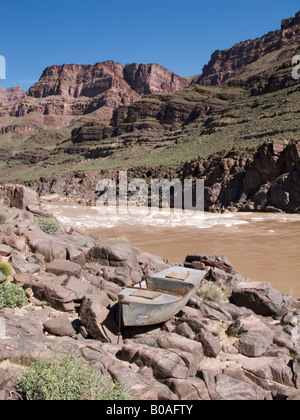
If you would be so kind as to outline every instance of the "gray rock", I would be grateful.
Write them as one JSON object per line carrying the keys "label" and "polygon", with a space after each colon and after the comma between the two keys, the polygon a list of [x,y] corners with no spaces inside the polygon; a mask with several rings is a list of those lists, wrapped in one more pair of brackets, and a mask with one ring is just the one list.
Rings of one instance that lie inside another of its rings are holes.
{"label": "gray rock", "polygon": [[136,283],[142,280],[143,274],[134,249],[129,242],[123,241],[124,242],[112,243],[103,243],[96,245],[89,251],[87,259],[91,261],[98,261],[100,265],[105,266],[118,267],[122,267],[128,269],[129,273],[132,283]]}
{"label": "gray rock", "polygon": [[12,252],[13,250],[10,246],[2,244],[0,244],[0,256],[4,256],[5,257],[9,256]]}
{"label": "gray rock", "polygon": [[11,264],[17,274],[25,273],[32,274],[33,274],[37,273],[41,271],[41,267],[37,264],[28,262],[22,255],[16,254],[12,256]]}
{"label": "gray rock", "polygon": [[183,323],[176,326],[175,332],[179,335],[189,339],[193,340],[195,336],[195,334],[191,327],[185,322],[183,322]]}
{"label": "gray rock", "polygon": [[201,343],[202,345],[204,354],[206,357],[215,358],[218,356],[221,351],[221,345],[219,341],[209,332],[202,329],[200,333],[196,335],[195,340]]}
{"label": "gray rock", "polygon": [[246,383],[233,378],[226,375],[219,375],[216,379],[216,386],[215,390],[218,395],[220,400],[229,400],[236,401],[241,400],[245,401],[249,400],[251,401],[260,400],[264,400],[264,396],[260,389],[257,386]]}
{"label": "gray rock", "polygon": [[243,334],[240,338],[236,346],[240,352],[240,353],[248,357],[259,357],[264,355],[267,351],[273,341],[273,336],[268,336],[265,332],[253,330]]}
{"label": "gray rock", "polygon": [[133,285],[133,281],[131,278],[131,272],[129,268],[119,267],[102,267],[102,275],[105,280],[109,282],[112,282],[116,284],[121,287],[126,287],[131,286]]}
{"label": "gray rock", "polygon": [[69,290],[62,286],[63,282],[67,280],[68,276],[58,276],[47,274],[39,277],[38,281],[33,284],[32,289],[35,297],[40,300],[49,302],[54,308],[66,312],[73,311],[75,308],[74,300],[77,300],[77,295],[73,291]]}
{"label": "gray rock", "polygon": [[256,314],[264,316],[277,316],[282,308],[283,301],[283,297],[281,293],[273,288],[269,283],[259,283],[251,282],[249,283],[241,283],[233,290],[231,298],[233,303],[237,306],[241,307],[245,307],[252,310]]}
{"label": "gray rock", "polygon": [[71,261],[64,260],[58,259],[60,260],[55,260],[47,265],[47,272],[50,273],[54,274],[58,276],[63,275],[71,276],[80,277],[82,268],[79,264],[71,262]]}
{"label": "gray rock", "polygon": [[40,206],[40,201],[38,195],[36,192],[22,185],[7,184],[3,186],[4,194],[4,204],[9,207],[12,207],[25,210],[30,206]]}
{"label": "gray rock", "polygon": [[296,388],[299,389],[300,389],[300,356],[296,356],[293,361],[293,380]]}
{"label": "gray rock", "polygon": [[94,339],[109,343],[116,344],[118,340],[118,326],[114,319],[111,311],[107,307],[109,306],[110,302],[107,296],[104,292],[100,292],[97,294],[89,295],[84,298],[80,310],[80,318],[83,324],[87,331]]}
{"label": "gray rock", "polygon": [[24,251],[26,246],[26,238],[23,236],[18,236],[14,233],[13,232],[12,234],[5,239],[6,246],[7,245],[19,251]]}
{"label": "gray rock", "polygon": [[189,378],[185,380],[181,379],[177,379],[172,378],[164,381],[164,382],[170,389],[174,393],[179,397],[179,400],[184,401],[191,400],[195,401],[200,400],[210,400],[210,396],[208,392],[204,381],[198,378]]}
{"label": "gray rock", "polygon": [[70,245],[67,248],[68,259],[72,262],[78,264],[83,267],[85,266],[86,262],[86,260],[85,253],[79,249]]}
{"label": "gray rock", "polygon": [[0,284],[6,281],[7,279],[7,278],[4,274],[0,272]]}
{"label": "gray rock", "polygon": [[118,300],[118,294],[120,293],[121,289],[120,287],[115,284],[98,277],[98,286],[100,290],[105,292],[109,298],[110,299],[115,302],[116,301]]}
{"label": "gray rock", "polygon": [[291,357],[267,357],[263,356],[258,358],[242,358],[238,360],[247,377],[248,378],[266,391],[271,391],[274,397],[287,387],[294,387],[293,380],[293,373],[291,367]]}
{"label": "gray rock", "polygon": [[75,331],[67,315],[63,315],[52,319],[47,320],[43,325],[45,330],[49,333],[53,335],[63,337],[65,336],[72,337],[75,335]]}
{"label": "gray rock", "polygon": [[184,352],[191,353],[196,361],[197,365],[202,361],[203,357],[203,350],[202,345],[198,342],[189,339],[172,333],[165,333],[158,338],[157,342],[160,347],[164,349],[168,349],[173,351],[175,349],[180,350]]}
{"label": "gray rock", "polygon": [[164,349],[155,348],[151,348],[146,346],[141,346],[131,361],[129,362],[134,363],[138,366],[146,366],[151,368],[153,372],[154,377],[159,380],[167,379],[169,378],[186,379],[189,377],[190,371],[186,365],[182,358],[175,353]]}
{"label": "gray rock", "polygon": [[62,283],[62,286],[68,290],[69,290],[76,294],[76,300],[80,301],[81,300],[86,296],[95,293],[99,292],[99,290],[94,286],[86,282],[84,282],[75,277],[71,276],[73,277],[70,277]]}

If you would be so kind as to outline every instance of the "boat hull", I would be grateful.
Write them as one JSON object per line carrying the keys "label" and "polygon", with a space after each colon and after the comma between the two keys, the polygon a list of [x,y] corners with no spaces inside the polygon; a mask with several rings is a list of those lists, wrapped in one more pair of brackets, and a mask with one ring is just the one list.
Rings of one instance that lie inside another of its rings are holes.
{"label": "boat hull", "polygon": [[127,327],[136,326],[150,326],[166,322],[178,314],[187,303],[206,274],[204,271],[192,270],[182,267],[171,267],[146,279],[146,288],[143,288],[141,284],[134,287],[124,289],[119,295],[119,301],[122,313],[123,325]]}
{"label": "boat hull", "polygon": [[122,313],[123,325],[128,327],[133,326],[149,326],[158,324],[166,322],[172,318],[179,313],[182,308],[187,304],[191,297],[193,293],[193,289],[187,293],[183,296],[178,296],[178,298],[173,302],[151,305],[143,303],[133,302],[122,302]]}

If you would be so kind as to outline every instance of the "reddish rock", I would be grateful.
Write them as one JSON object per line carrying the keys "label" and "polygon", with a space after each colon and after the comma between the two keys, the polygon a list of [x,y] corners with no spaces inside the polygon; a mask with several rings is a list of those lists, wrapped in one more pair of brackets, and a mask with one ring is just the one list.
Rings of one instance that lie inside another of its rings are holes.
{"label": "reddish rock", "polygon": [[2,244],[0,244],[0,256],[4,256],[5,257],[9,256],[12,252],[13,250],[10,246]]}
{"label": "reddish rock", "polygon": [[110,302],[107,296],[104,292],[99,292],[98,294],[90,295],[85,296],[81,306],[80,313],[80,318],[88,333],[95,339],[110,343],[116,344],[118,340],[118,327],[113,318],[109,309],[107,309]]}
{"label": "reddish rock", "polygon": [[259,315],[266,316],[277,316],[282,309],[283,301],[283,297],[281,293],[273,288],[269,283],[257,282],[251,282],[247,283],[241,283],[237,285],[234,289],[231,297],[232,301],[236,306],[243,307],[250,309],[255,313]]}
{"label": "reddish rock", "polygon": [[[294,81],[292,77],[287,77],[283,80],[275,78],[280,78],[280,74],[266,77],[262,74],[260,81],[257,74],[253,73],[249,67],[248,77],[241,74],[241,70],[252,63],[259,60],[259,59],[286,47],[286,51],[281,52],[280,59],[281,61],[284,57],[290,65],[292,56],[298,52],[297,47],[300,37],[300,12],[298,12],[295,17],[289,19],[283,20],[280,30],[274,31],[267,34],[260,38],[239,43],[228,49],[222,51],[218,50],[212,54],[210,62],[203,68],[203,72],[196,82],[205,85],[219,85],[227,83],[236,86],[250,87],[259,81],[261,85],[258,89],[262,91],[268,91],[284,87],[291,86]],[[274,67],[278,64],[275,59]],[[263,65],[260,73],[264,72]],[[296,46],[293,55],[293,46]],[[272,79],[272,83],[270,85],[270,79]]]}
{"label": "reddish rock", "polygon": [[12,233],[10,236],[5,239],[5,243],[9,246],[18,250],[18,251],[22,251],[25,249],[26,245],[26,238],[22,236],[17,236],[16,234]]}
{"label": "reddish rock", "polygon": [[[112,115],[112,111],[122,105],[129,105],[141,98],[141,95],[148,93],[157,93],[166,94],[183,88],[189,84],[185,79],[176,75],[170,71],[157,64],[143,65],[133,64],[124,67],[120,64],[112,61],[108,61],[92,65],[70,64],[71,65],[52,66],[45,69],[39,81],[30,88],[25,97],[24,93],[20,92],[20,99],[17,101],[18,96],[11,93],[10,100],[7,100],[8,91],[0,91],[0,104],[2,96],[3,105],[0,109],[0,135],[16,133],[26,135],[50,125],[55,127],[69,124],[75,119],[99,110],[97,114],[97,122],[104,123],[109,123]],[[26,121],[19,124],[17,121],[7,117],[23,117],[30,114]],[[4,117],[2,125],[1,117]],[[35,163],[34,159],[30,163]]]}
{"label": "reddish rock", "polygon": [[6,89],[0,88],[0,107],[2,106],[11,105],[25,98],[25,91],[20,87],[13,87]]}
{"label": "reddish rock", "polygon": [[74,337],[75,335],[75,331],[67,315],[65,314],[55,318],[47,320],[43,325],[45,330],[49,333],[56,336],[65,337],[63,336]]}
{"label": "reddish rock", "polygon": [[135,64],[131,64],[124,67],[124,75],[125,79],[132,88],[134,90],[141,95],[155,93],[170,93],[182,89],[188,85],[187,80],[177,75],[157,64],[141,65]]}
{"label": "reddish rock", "polygon": [[32,287],[33,292],[35,297],[40,300],[49,302],[53,307],[64,312],[73,311],[75,307],[74,300],[78,299],[77,298],[77,294],[69,290],[62,286],[62,283],[67,280],[67,276],[63,276],[57,277],[49,274],[39,278]]}
{"label": "reddish rock", "polygon": [[7,184],[2,187],[2,191],[0,191],[0,198],[2,198],[4,204],[8,207],[14,207],[14,208],[26,210],[28,206],[39,206],[40,204],[39,198],[37,193],[33,190],[28,188],[22,185]]}
{"label": "reddish rock", "polygon": [[54,274],[58,276],[63,275],[79,277],[81,273],[82,268],[81,265],[65,260],[54,260],[54,261],[48,264],[47,267],[47,272],[50,273]]}

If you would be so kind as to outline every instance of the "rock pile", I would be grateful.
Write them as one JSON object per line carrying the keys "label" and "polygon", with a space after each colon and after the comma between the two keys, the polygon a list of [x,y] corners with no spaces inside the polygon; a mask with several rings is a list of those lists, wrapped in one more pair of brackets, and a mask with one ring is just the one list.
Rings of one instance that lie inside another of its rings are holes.
{"label": "rock pile", "polygon": [[[253,283],[240,275],[226,258],[190,255],[186,258],[185,266],[207,270],[207,277],[198,291],[183,310],[167,323],[149,328],[122,328],[122,338],[118,337],[118,313],[117,296],[122,287],[134,284],[148,275],[168,267],[171,263],[137,249],[127,242],[107,243],[74,229],[67,230],[60,226],[55,233],[48,234],[40,226],[41,215],[37,213],[38,204],[34,202],[34,212],[28,211],[32,205],[27,201],[32,193],[24,187],[15,187],[20,196],[17,209],[8,188],[1,191],[6,207],[2,206],[0,212],[0,259],[12,267],[10,275],[1,274],[0,283],[14,282],[26,292],[26,303],[20,308],[0,308],[0,317],[2,328],[0,335],[0,400],[19,398],[15,391],[18,374],[27,366],[38,359],[51,357],[54,353],[75,353],[83,360],[122,384],[134,399],[157,400],[244,400],[299,399],[300,355],[300,302],[275,290],[267,283]],[[54,218],[48,215],[48,223],[57,223]]]}

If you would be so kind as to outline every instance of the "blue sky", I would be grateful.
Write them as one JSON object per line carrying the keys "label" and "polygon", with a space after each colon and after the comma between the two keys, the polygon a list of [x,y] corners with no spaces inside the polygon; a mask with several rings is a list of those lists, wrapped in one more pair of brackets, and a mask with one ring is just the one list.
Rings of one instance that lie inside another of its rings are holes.
{"label": "blue sky", "polygon": [[182,76],[198,75],[215,50],[227,48],[241,41],[256,38],[272,30],[280,29],[281,19],[292,16],[300,9],[299,0],[234,0],[230,1],[174,0],[117,0],[113,1],[93,0],[11,0],[1,3],[0,54],[6,58],[7,66],[7,80],[0,80],[0,87],[21,86],[27,90],[41,75],[45,67],[56,64],[72,63],[93,64],[101,61],[112,60],[125,64],[135,62],[146,64],[156,62]]}

